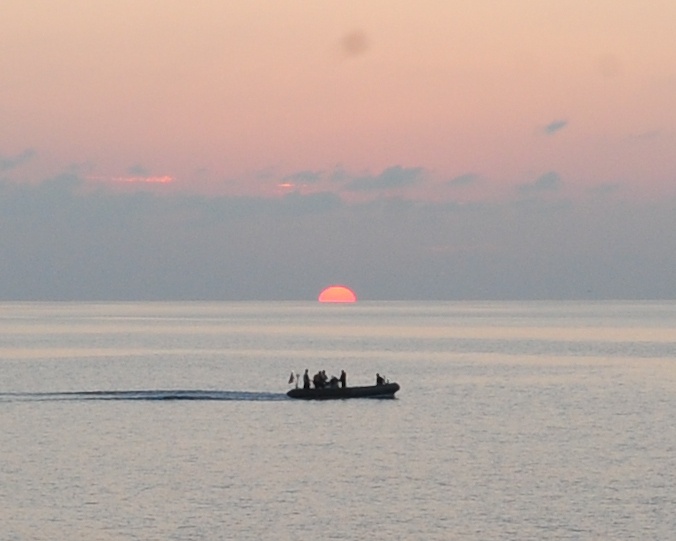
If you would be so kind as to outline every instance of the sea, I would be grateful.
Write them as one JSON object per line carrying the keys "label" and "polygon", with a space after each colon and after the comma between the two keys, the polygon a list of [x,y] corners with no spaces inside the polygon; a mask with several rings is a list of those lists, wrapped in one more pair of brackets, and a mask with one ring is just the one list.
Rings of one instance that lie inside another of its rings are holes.
{"label": "sea", "polygon": [[[0,303],[0,541],[233,540],[667,540],[676,538],[676,302],[358,302],[350,305],[301,302]],[[372,385],[378,372],[402,387],[395,398],[312,402],[288,399],[289,379],[305,371],[347,372],[348,385]]]}

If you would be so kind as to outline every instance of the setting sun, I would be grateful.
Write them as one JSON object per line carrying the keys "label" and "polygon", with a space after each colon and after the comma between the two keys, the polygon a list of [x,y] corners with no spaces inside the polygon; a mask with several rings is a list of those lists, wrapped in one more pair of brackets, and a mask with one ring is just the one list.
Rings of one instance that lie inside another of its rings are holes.
{"label": "setting sun", "polygon": [[318,302],[331,303],[352,303],[357,301],[356,294],[348,287],[340,285],[333,285],[324,289],[320,294],[318,298]]}

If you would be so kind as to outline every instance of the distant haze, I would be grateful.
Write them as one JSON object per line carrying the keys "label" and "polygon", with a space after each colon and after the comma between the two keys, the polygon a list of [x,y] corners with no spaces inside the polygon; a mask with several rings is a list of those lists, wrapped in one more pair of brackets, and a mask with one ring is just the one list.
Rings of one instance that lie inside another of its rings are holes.
{"label": "distant haze", "polygon": [[458,204],[409,201],[397,198],[384,198],[362,203],[345,203],[331,193],[305,195],[291,194],[277,198],[251,197],[220,197],[135,191],[128,193],[86,190],[74,179],[59,179],[32,186],[0,185],[0,298],[7,300],[76,299],[313,299],[327,284],[344,283],[354,289],[360,299],[663,298],[675,298],[676,287],[676,215],[673,202],[624,202],[604,193],[581,202],[531,194],[503,203]]}

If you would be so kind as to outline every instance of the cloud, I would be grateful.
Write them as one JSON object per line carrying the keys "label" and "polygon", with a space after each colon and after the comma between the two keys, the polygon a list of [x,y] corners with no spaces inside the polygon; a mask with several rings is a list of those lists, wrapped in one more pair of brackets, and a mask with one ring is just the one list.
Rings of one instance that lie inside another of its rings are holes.
{"label": "cloud", "polygon": [[478,180],[479,176],[473,173],[467,173],[455,177],[447,181],[446,184],[453,187],[464,186],[475,184]]}
{"label": "cloud", "polygon": [[629,134],[629,138],[634,140],[647,141],[654,140],[660,138],[663,134],[662,130],[656,129],[635,133]]}
{"label": "cloud", "polygon": [[520,185],[518,188],[519,193],[524,194],[548,192],[555,192],[561,189],[563,183],[559,174],[554,171],[550,171],[540,176],[534,181],[530,183]]}
{"label": "cloud", "polygon": [[556,120],[551,122],[544,127],[544,132],[548,135],[552,135],[558,132],[563,129],[568,125],[568,121],[564,120]]}
{"label": "cloud", "polygon": [[30,161],[34,157],[36,153],[33,149],[27,149],[16,155],[12,156],[4,156],[0,155],[0,172],[8,171],[20,166]]}
{"label": "cloud", "polygon": [[606,183],[602,183],[592,187],[589,189],[589,193],[594,196],[604,197],[618,193],[622,187],[620,183],[614,182],[608,182]]}
{"label": "cloud", "polygon": [[421,180],[424,173],[424,169],[420,167],[406,168],[399,166],[392,166],[382,171],[379,175],[371,176],[364,176],[355,178],[344,187],[350,191],[374,191],[389,190],[413,185],[417,183]]}
{"label": "cloud", "polygon": [[339,196],[330,192],[323,192],[304,195],[295,192],[287,195],[283,198],[283,209],[285,213],[297,214],[300,213],[321,213],[336,209],[343,205]]}
{"label": "cloud", "polygon": [[126,170],[128,175],[140,177],[149,176],[150,173],[148,169],[140,164],[136,164],[131,166]]}
{"label": "cloud", "polygon": [[345,56],[353,58],[363,55],[368,51],[370,44],[367,36],[362,30],[354,30],[347,33],[341,38],[341,48]]}
{"label": "cloud", "polygon": [[155,176],[139,175],[111,176],[89,175],[85,178],[90,181],[99,182],[125,183],[132,184],[168,184],[173,183],[176,179],[169,175],[153,175]]}
{"label": "cloud", "polygon": [[337,166],[329,175],[329,181],[337,183],[343,183],[348,181],[352,178],[347,170],[341,166]]}
{"label": "cloud", "polygon": [[282,179],[282,182],[296,184],[313,184],[318,182],[323,178],[323,173],[320,171],[302,170],[287,176]]}

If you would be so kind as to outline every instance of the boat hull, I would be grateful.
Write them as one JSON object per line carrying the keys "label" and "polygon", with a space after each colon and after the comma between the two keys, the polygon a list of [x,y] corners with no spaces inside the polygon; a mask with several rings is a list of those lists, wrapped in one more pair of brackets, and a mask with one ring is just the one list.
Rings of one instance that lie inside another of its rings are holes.
{"label": "boat hull", "polygon": [[306,389],[300,388],[292,389],[287,392],[287,396],[294,399],[315,400],[345,399],[354,398],[394,398],[395,393],[401,388],[397,383],[388,383],[381,385],[339,388]]}

